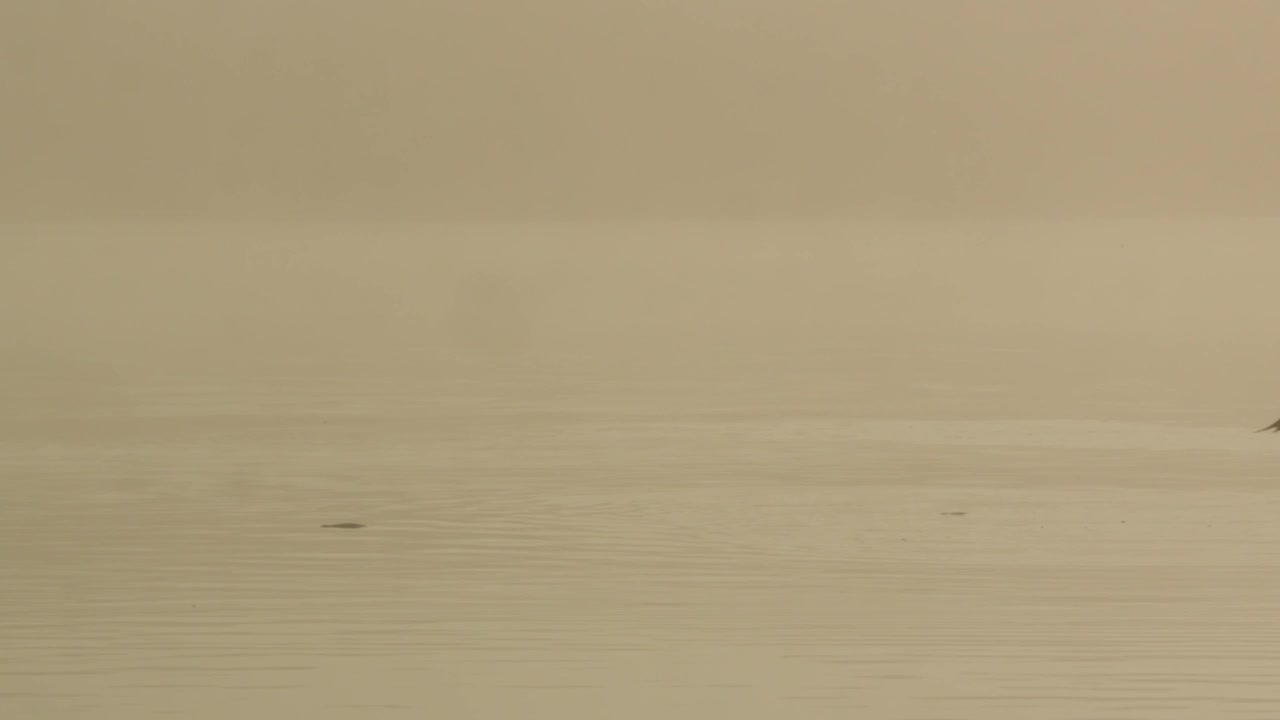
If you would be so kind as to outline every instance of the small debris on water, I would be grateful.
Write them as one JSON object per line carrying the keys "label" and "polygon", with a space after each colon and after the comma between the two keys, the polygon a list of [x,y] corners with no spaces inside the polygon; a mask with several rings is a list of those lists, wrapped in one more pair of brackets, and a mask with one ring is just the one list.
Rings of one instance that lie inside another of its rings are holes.
{"label": "small debris on water", "polygon": [[329,524],[323,525],[320,527],[331,528],[354,529],[367,527],[361,523],[345,522],[346,523]]}

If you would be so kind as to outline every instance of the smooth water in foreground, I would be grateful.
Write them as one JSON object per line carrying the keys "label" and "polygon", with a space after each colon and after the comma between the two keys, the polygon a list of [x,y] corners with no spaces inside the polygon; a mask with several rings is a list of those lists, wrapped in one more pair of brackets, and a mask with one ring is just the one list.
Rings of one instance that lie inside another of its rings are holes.
{"label": "smooth water in foreground", "polygon": [[[657,404],[529,398],[460,387],[448,393],[410,386],[297,384],[286,387],[174,385],[100,400],[94,412],[14,409],[0,427],[0,536],[5,572],[0,588],[0,716],[28,720],[131,720],[159,716],[213,720],[229,718],[878,718],[906,720],[1280,718],[1280,544],[1276,481],[1280,439],[1219,423],[1000,417],[997,413],[944,421],[742,405],[665,411]],[[341,521],[367,524],[361,529],[321,528]]]}

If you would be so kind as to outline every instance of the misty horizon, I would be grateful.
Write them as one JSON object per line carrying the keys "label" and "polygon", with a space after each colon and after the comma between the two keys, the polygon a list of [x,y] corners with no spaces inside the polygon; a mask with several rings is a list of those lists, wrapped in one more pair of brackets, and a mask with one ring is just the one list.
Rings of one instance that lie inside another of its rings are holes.
{"label": "misty horizon", "polygon": [[671,402],[726,392],[743,398],[799,393],[831,406],[849,404],[838,389],[856,379],[878,378],[887,398],[927,385],[987,387],[1001,403],[1035,413],[1062,412],[1063,404],[1137,389],[1194,410],[1270,416],[1280,386],[1270,369],[1280,344],[1273,330],[1277,221],[1162,221],[1109,222],[863,223],[608,223],[484,225],[344,224],[161,224],[10,226],[0,278],[0,312],[10,339],[0,356],[5,392],[73,393],[154,378],[384,377],[443,383],[541,375],[548,390],[573,394],[586,387],[648,383],[664,388]]}
{"label": "misty horizon", "polygon": [[553,720],[948,718],[956,720],[1280,717],[1275,665],[1278,434],[1259,432],[1280,413],[1277,271],[1280,267],[1279,2],[1264,0],[9,0],[0,3],[0,128],[7,142],[0,180],[0,546],[8,550],[0,593],[0,696],[5,720],[520,718]]}

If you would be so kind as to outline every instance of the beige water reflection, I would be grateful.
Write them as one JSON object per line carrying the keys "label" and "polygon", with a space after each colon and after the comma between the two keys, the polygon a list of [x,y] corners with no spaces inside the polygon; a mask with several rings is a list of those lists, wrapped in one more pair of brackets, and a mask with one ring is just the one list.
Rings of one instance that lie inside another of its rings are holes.
{"label": "beige water reflection", "polygon": [[[1205,424],[1001,418],[939,422],[774,412],[652,412],[599,405],[526,405],[366,390],[337,396],[301,390],[285,397],[186,386],[99,418],[30,412],[5,422],[0,540],[7,570],[0,588],[0,697],[6,718],[146,718],[791,718],[1272,718],[1280,716],[1279,526],[1272,492],[1280,445],[1272,436]],[[368,524],[358,531],[320,528],[344,520]]]}

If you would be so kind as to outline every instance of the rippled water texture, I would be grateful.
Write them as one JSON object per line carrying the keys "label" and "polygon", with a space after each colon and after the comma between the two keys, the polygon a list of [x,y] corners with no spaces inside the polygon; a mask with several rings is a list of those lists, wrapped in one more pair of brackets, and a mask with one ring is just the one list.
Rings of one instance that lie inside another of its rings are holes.
{"label": "rippled water texture", "polygon": [[[942,421],[769,410],[661,412],[606,403],[504,402],[460,391],[449,397],[409,387],[328,388],[288,390],[170,386],[91,416],[52,411],[11,413],[0,433],[5,500],[0,510],[5,579],[0,585],[0,716],[17,719],[260,718],[678,718],[1129,719],[1280,718],[1280,537],[1275,490],[1280,441],[1249,426],[1012,417]],[[321,528],[341,521],[367,524],[361,529]]]}

